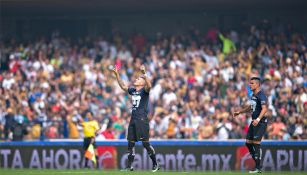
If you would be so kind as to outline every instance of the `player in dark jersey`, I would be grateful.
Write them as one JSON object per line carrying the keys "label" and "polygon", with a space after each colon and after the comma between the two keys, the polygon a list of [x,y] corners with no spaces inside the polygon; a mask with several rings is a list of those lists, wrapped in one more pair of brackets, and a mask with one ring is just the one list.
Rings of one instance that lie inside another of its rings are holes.
{"label": "player in dark jersey", "polygon": [[253,94],[250,100],[250,103],[251,104],[239,111],[234,112],[234,117],[242,113],[250,112],[251,110],[252,114],[252,123],[250,124],[246,138],[246,146],[247,146],[250,153],[256,164],[256,166],[254,170],[248,172],[251,173],[261,173],[261,160],[262,152],[260,144],[263,136],[266,131],[267,125],[267,117],[266,119],[265,114],[267,111],[267,98],[263,91],[261,89],[261,82],[259,77],[252,77],[250,80],[250,88],[253,92]]}
{"label": "player in dark jersey", "polygon": [[134,171],[132,165],[135,155],[135,142],[142,141],[143,146],[147,151],[153,163],[152,171],[155,172],[160,169],[158,164],[157,164],[155,151],[153,147],[149,144],[149,120],[147,116],[148,112],[149,91],[152,85],[149,79],[146,74],[145,67],[143,64],[140,68],[142,73],[142,75],[136,79],[134,83],[133,82],[133,87],[129,87],[122,81],[118,72],[117,68],[114,68],[113,71],[116,77],[117,81],[119,85],[123,90],[131,95],[132,103],[132,113],[130,122],[128,128],[128,134],[127,138],[128,142],[128,164],[126,170]]}

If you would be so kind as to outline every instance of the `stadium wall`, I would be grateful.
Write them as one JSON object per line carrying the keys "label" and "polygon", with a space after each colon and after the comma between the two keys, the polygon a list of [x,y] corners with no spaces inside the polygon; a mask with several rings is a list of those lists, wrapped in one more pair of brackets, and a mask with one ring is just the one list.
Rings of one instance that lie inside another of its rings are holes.
{"label": "stadium wall", "polygon": [[119,29],[120,32],[125,35],[130,35],[139,32],[143,33],[146,37],[151,39],[155,38],[157,32],[161,32],[164,34],[176,34],[185,32],[190,29],[191,26],[198,28],[202,33],[207,31],[211,27],[216,27],[222,31],[235,30],[239,32],[246,30],[242,24],[244,23],[256,25],[264,19],[266,19],[271,22],[272,28],[277,29],[282,23],[283,25],[292,24],[295,31],[304,32],[307,30],[307,23],[301,22],[307,20],[307,15],[293,13],[263,12],[248,12],[250,13],[240,12],[234,13],[229,12],[224,14],[210,12],[196,13],[190,13],[174,14],[170,13],[164,14],[138,14],[116,15],[91,16],[85,17],[78,15],[71,17],[42,16],[38,16],[0,17],[0,39],[7,39],[16,38],[30,41],[42,36],[49,37],[55,30],[59,30],[62,36],[68,36],[73,38],[77,38],[86,36],[90,36],[94,37],[102,35],[106,37],[110,36],[114,28]]}
{"label": "stadium wall", "polygon": [[[191,141],[181,140],[179,141],[152,141],[157,153],[157,158],[163,170],[182,171],[227,171],[231,170],[244,171],[253,168],[254,164],[243,141]],[[81,141],[55,141],[51,142],[6,142],[0,143],[0,168],[10,168],[61,169],[81,169],[84,164],[82,145]],[[292,141],[288,142],[280,141],[263,141],[263,170],[268,171],[301,171],[307,172],[307,141]],[[99,157],[100,169],[119,169],[125,167],[127,157],[126,152],[126,141],[102,141],[97,142]],[[151,161],[147,155],[146,150],[138,143],[135,160],[133,166],[137,169],[141,169],[145,170],[151,168]]]}

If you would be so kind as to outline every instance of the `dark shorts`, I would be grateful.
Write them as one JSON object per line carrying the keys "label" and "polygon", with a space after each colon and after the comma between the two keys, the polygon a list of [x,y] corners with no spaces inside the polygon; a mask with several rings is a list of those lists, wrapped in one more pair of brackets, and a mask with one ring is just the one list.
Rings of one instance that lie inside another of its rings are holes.
{"label": "dark shorts", "polygon": [[89,146],[91,143],[91,139],[94,139],[93,146],[95,149],[96,147],[96,145],[95,138],[91,137],[85,137],[83,143],[83,150],[87,150]]}
{"label": "dark shorts", "polygon": [[148,141],[149,139],[149,120],[147,118],[143,118],[141,119],[131,119],[131,120],[128,127],[128,133],[127,140],[130,141]]}
{"label": "dark shorts", "polygon": [[248,140],[261,141],[264,134],[265,134],[267,127],[267,123],[265,122],[259,122],[257,126],[253,126],[252,123],[250,124],[247,135],[246,134],[246,139]]}

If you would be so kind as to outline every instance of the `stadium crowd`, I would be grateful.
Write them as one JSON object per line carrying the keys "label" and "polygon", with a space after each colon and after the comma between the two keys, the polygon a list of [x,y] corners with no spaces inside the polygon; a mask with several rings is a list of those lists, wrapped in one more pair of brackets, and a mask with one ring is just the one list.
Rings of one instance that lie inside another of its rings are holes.
{"label": "stadium crowd", "polygon": [[89,37],[74,39],[61,36],[57,31],[47,38],[43,38],[30,42],[22,42],[11,40],[0,44],[1,56],[9,58],[9,62],[7,70],[2,69],[0,77],[0,140],[24,140],[69,138],[73,139],[82,138],[82,127],[77,123],[82,118],[86,118],[86,112],[91,111],[102,127],[96,139],[125,139],[130,116],[130,101],[127,93],[122,92],[108,66],[115,65],[120,69],[121,78],[127,82],[132,82],[139,74],[139,68],[142,64],[146,65],[148,72],[153,84],[150,97],[150,133],[152,139],[212,139],[216,140],[245,138],[251,119],[250,114],[242,114],[236,118],[232,118],[232,112],[243,104],[248,104],[248,97],[252,95],[248,86],[251,76],[258,76],[262,78],[262,88],[268,97],[269,107],[268,117],[269,123],[266,139],[288,140],[293,139],[307,139],[307,71],[306,67],[307,55],[307,33],[299,33],[289,26],[283,25],[277,26],[258,24],[258,25],[242,27],[242,31],[233,31],[221,32],[216,28],[212,28],[207,31],[201,31],[193,27],[184,33],[168,35],[158,32],[154,39],[147,38],[140,33],[127,36],[115,30],[110,38],[97,37],[93,38]]}

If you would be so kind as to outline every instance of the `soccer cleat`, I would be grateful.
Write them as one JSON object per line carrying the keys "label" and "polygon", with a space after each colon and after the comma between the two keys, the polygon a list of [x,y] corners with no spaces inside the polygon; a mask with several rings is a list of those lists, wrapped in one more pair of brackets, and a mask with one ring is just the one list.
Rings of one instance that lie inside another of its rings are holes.
{"label": "soccer cleat", "polygon": [[127,167],[123,169],[119,170],[122,171],[134,171],[134,169],[131,165],[131,167]]}
{"label": "soccer cleat", "polygon": [[249,171],[249,173],[253,174],[256,173],[262,173],[262,171],[261,170],[256,168],[257,169]]}
{"label": "soccer cleat", "polygon": [[160,170],[160,168],[158,164],[157,164],[153,166],[152,171],[152,172],[156,172],[156,171]]}

